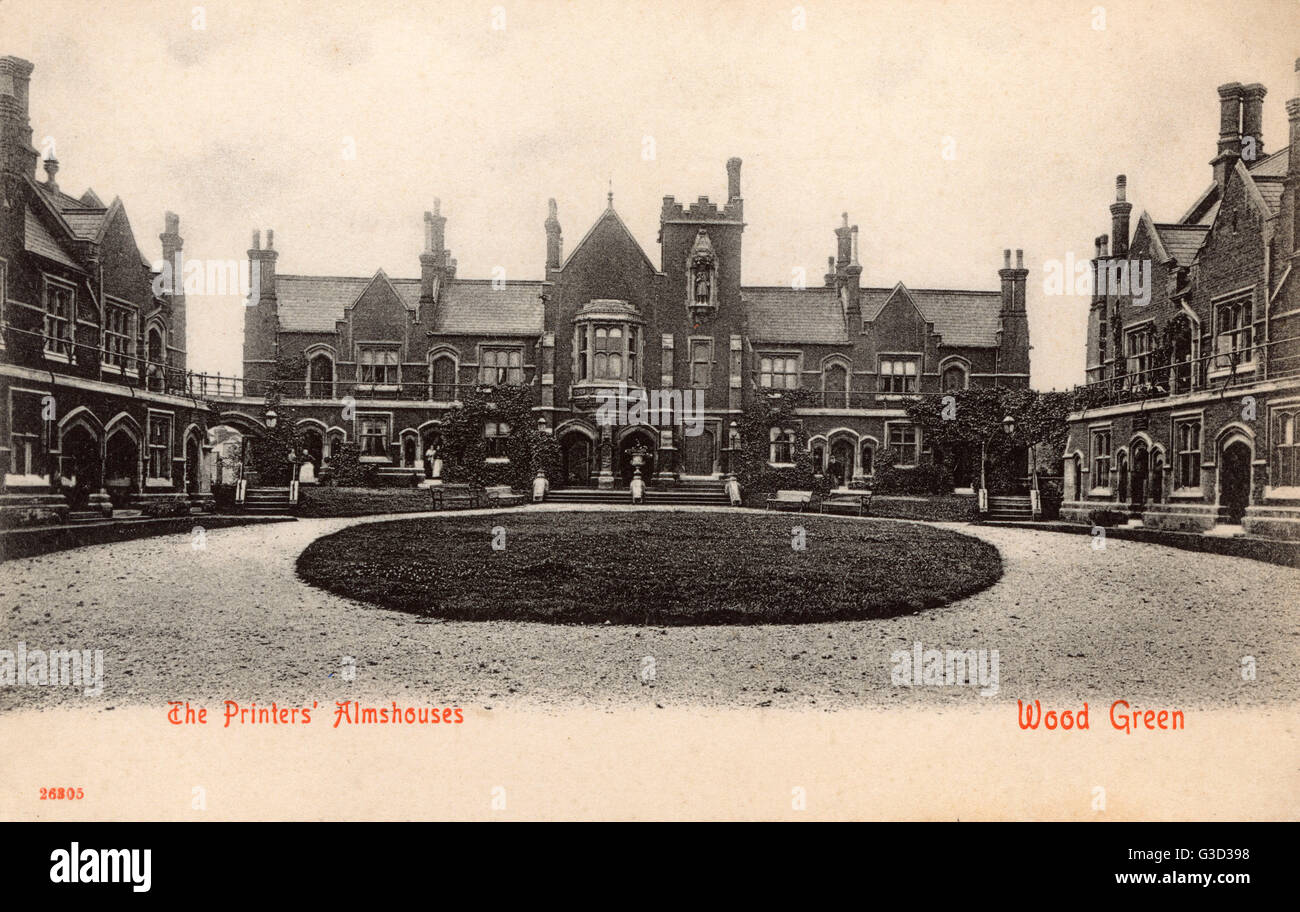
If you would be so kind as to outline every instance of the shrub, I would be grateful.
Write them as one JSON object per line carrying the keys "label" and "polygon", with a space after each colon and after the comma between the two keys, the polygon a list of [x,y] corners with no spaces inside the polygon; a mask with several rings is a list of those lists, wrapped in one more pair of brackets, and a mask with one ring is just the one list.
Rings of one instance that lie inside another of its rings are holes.
{"label": "shrub", "polygon": [[1063,486],[1061,482],[1055,481],[1044,481],[1039,484],[1039,494],[1042,518],[1047,519],[1055,519],[1059,517],[1060,509],[1063,499]]}
{"label": "shrub", "polygon": [[1088,512],[1088,518],[1091,523],[1096,526],[1110,527],[1122,524],[1127,522],[1128,518],[1127,514],[1116,510],[1106,509],[1096,509]]}
{"label": "shrub", "polygon": [[880,454],[875,475],[875,482],[871,489],[877,494],[932,495],[953,493],[952,472],[945,466],[932,463],[923,463],[907,468],[897,467],[895,454],[887,451]]}
{"label": "shrub", "polygon": [[188,496],[180,494],[148,499],[141,506],[141,515],[152,518],[161,518],[185,516],[190,515],[191,505]]}
{"label": "shrub", "polygon": [[378,469],[374,463],[361,463],[360,458],[360,447],[356,442],[349,442],[337,447],[330,462],[330,475],[334,484],[341,487],[377,487]]}

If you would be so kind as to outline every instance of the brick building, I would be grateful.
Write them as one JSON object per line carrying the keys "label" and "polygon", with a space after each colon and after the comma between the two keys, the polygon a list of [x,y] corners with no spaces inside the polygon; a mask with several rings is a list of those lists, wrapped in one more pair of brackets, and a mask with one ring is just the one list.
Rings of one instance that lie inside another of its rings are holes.
{"label": "brick building", "polygon": [[[0,59],[0,359],[0,512],[31,511],[62,517],[71,508],[137,505],[151,496],[189,494],[197,502],[207,501],[204,460],[208,411],[204,403],[176,392],[185,388],[185,295],[155,294],[155,274],[141,253],[120,199],[106,205],[91,189],[75,198],[57,185],[58,161],[51,157],[44,161],[45,180],[37,180],[38,151],[32,147],[28,100],[32,64],[14,56]],[[161,238],[164,256],[170,260],[182,247],[177,216],[167,213]]]}
{"label": "brick building", "polygon": [[[1085,522],[1099,507],[1122,511],[1151,527],[1205,532],[1218,524],[1268,536],[1300,538],[1300,439],[1296,432],[1300,399],[1300,97],[1287,101],[1290,146],[1268,153],[1261,132],[1264,86],[1232,83],[1217,89],[1221,115],[1210,185],[1176,222],[1157,222],[1144,211],[1132,226],[1125,177],[1118,178],[1116,200],[1110,205],[1111,232],[1096,239],[1095,282],[1088,323],[1087,385],[1080,394],[1084,409],[1070,415],[1063,516]],[[1128,275],[1150,269],[1150,297],[1134,294]]]}
{"label": "brick building", "polygon": [[[437,206],[425,215],[419,278],[281,275],[273,235],[255,236],[249,255],[258,299],[246,310],[242,396],[222,405],[222,421],[248,432],[261,427],[265,382],[278,374],[314,460],[327,459],[343,441],[359,442],[364,459],[380,463],[389,474],[419,471],[425,451],[438,440],[440,421],[465,388],[503,383],[532,387],[535,413],[561,444],[564,476],[571,485],[618,485],[630,478],[630,452],[647,452],[647,472],[660,482],[716,477],[726,469],[731,424],[752,397],[797,388],[814,391],[814,401],[798,412],[816,460],[846,480],[871,476],[881,448],[891,448],[901,465],[916,465],[928,450],[903,408],[916,394],[983,384],[1028,386],[1029,352],[1023,261],[1005,253],[998,290],[968,291],[862,287],[856,228],[844,217],[823,283],[809,288],[741,286],[744,221],[740,159],[729,160],[727,199],[720,206],[703,197],[687,206],[665,196],[659,222],[657,263],[644,252],[612,202],[566,256],[555,202],[544,222],[545,269],[535,282],[460,279],[446,242],[446,220]],[[703,394],[701,433],[683,433],[679,415],[612,425],[596,420],[606,393],[639,389]],[[791,458],[784,439],[773,439],[769,456],[775,464]],[[489,439],[511,431],[490,422],[483,430]],[[958,473],[973,471],[966,457]]]}

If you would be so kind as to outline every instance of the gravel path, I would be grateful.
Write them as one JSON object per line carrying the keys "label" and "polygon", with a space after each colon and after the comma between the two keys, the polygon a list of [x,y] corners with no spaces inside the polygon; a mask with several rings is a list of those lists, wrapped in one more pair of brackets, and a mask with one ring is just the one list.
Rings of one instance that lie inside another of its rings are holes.
{"label": "gravel path", "polygon": [[[1258,562],[1119,540],[1095,551],[1090,538],[1031,530],[944,524],[993,543],[1003,555],[1006,575],[990,589],[951,605],[901,619],[792,626],[655,628],[429,621],[352,602],[310,587],[295,577],[294,560],[311,540],[354,523],[413,517],[326,519],[208,531],[202,550],[187,536],[171,536],[89,547],[0,564],[0,647],[103,649],[105,665],[104,693],[92,698],[71,687],[0,687],[0,710],[65,704],[103,708],[189,699],[207,705],[225,699],[292,706],[350,698],[461,706],[621,705],[832,707],[871,705],[966,704],[1036,698],[1100,704],[1124,697],[1134,705],[1180,708],[1293,701],[1300,692],[1300,571]],[[922,648],[998,650],[999,687],[995,697],[980,697],[975,686],[893,686],[894,652]],[[509,526],[509,511],[472,511],[488,522]],[[1255,660],[1256,681],[1243,681],[1242,662],[1248,655]],[[351,681],[344,656],[356,657]]]}

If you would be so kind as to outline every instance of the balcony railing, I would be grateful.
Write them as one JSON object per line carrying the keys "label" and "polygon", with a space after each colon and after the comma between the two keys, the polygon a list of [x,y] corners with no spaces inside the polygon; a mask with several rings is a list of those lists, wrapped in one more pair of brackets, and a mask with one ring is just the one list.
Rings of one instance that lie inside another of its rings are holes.
{"label": "balcony railing", "polygon": [[828,408],[851,409],[886,408],[905,408],[907,404],[920,398],[918,393],[905,393],[883,392],[876,390],[848,390],[776,389],[757,387],[754,390],[755,395],[770,398],[789,395],[798,397],[802,408]]}
{"label": "balcony railing", "polygon": [[1300,376],[1300,338],[1288,338],[1233,351],[1212,353],[1195,359],[1186,359],[1139,370],[1133,370],[1075,387],[1073,409],[1080,410],[1166,398],[1201,391],[1220,391],[1249,385],[1265,379],[1279,379]]}
{"label": "balcony railing", "polygon": [[426,403],[459,401],[467,391],[479,388],[480,384],[456,384],[419,382],[383,383],[352,381],[280,381],[224,376],[220,374],[205,374],[194,373],[186,375],[186,394],[202,398],[264,398],[274,390],[284,399],[315,399],[325,401],[338,401],[348,398],[360,401],[371,400],[393,400]]}

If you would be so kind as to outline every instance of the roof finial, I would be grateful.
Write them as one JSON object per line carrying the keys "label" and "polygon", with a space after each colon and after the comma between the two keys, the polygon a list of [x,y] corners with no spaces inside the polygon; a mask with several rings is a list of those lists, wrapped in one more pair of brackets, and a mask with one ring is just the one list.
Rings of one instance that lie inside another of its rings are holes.
{"label": "roof finial", "polygon": [[612,177],[610,177],[608,185],[607,202],[608,208],[613,209],[613,204]]}

